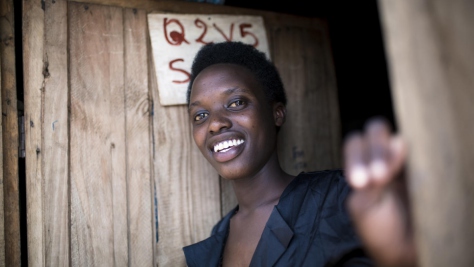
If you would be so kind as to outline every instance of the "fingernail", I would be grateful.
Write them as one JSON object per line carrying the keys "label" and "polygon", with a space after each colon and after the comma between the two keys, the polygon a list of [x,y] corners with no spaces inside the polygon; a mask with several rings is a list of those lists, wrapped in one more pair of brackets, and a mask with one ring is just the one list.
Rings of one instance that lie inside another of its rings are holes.
{"label": "fingernail", "polygon": [[368,180],[368,174],[367,170],[364,166],[360,165],[356,165],[351,169],[350,174],[352,185],[356,187],[363,187],[367,184]]}
{"label": "fingernail", "polygon": [[380,179],[386,176],[387,172],[387,167],[384,161],[380,160],[374,160],[374,161],[370,163],[370,171],[372,175],[375,179]]}

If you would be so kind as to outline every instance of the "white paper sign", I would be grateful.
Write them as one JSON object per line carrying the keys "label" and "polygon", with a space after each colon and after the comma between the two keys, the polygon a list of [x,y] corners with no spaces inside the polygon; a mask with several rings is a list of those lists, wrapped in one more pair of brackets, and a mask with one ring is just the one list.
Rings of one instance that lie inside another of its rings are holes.
{"label": "white paper sign", "polygon": [[270,57],[266,33],[262,17],[252,16],[212,15],[149,14],[148,17],[149,28],[154,61],[159,90],[160,102],[163,105],[171,105],[186,104],[186,93],[189,80],[189,76],[191,65],[195,55],[203,44],[214,42],[239,41],[253,45],[258,49],[266,54],[269,59]]}

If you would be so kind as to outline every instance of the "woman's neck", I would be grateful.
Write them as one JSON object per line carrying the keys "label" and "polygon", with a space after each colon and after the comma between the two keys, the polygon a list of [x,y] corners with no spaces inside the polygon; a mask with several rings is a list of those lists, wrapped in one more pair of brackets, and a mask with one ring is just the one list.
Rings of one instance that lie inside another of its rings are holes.
{"label": "woman's neck", "polygon": [[281,195],[284,190],[294,177],[288,174],[281,169],[276,152],[269,161],[259,172],[252,176],[234,180],[232,182],[233,188],[237,198],[239,206],[239,213],[244,212],[253,212],[261,207],[265,207],[269,205],[273,206],[277,204]]}

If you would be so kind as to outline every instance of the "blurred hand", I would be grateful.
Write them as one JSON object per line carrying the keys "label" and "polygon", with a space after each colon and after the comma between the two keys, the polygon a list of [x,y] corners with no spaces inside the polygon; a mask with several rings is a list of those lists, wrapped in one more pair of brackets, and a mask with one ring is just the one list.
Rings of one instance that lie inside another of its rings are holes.
{"label": "blurred hand", "polygon": [[366,250],[379,266],[416,266],[416,255],[412,231],[409,204],[404,173],[404,166],[407,155],[406,145],[399,136],[392,135],[390,127],[385,120],[378,118],[368,122],[363,133],[354,133],[347,137],[344,145],[345,165],[345,171],[346,179],[353,189],[348,199],[348,208],[360,237],[364,243]]}

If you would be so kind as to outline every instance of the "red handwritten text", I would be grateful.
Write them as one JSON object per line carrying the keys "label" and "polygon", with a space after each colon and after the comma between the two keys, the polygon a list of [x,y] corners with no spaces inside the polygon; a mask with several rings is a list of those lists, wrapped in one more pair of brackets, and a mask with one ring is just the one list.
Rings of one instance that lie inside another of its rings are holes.
{"label": "red handwritten text", "polygon": [[185,70],[174,67],[173,64],[176,62],[184,62],[184,59],[180,58],[178,59],[176,59],[169,62],[169,68],[172,70],[180,72],[186,75],[187,78],[186,79],[181,81],[174,80],[171,82],[179,84],[186,83],[190,81],[190,73]]}
{"label": "red handwritten text", "polygon": [[[168,43],[172,45],[181,45],[182,41],[188,44],[190,43],[185,39],[185,31],[183,26],[180,21],[176,19],[170,19],[168,22],[168,18],[164,18],[164,31],[165,37]],[[171,23],[175,23],[180,28],[181,32],[175,31],[171,31],[168,38],[168,30],[167,28]],[[170,41],[169,37],[172,37]]]}

